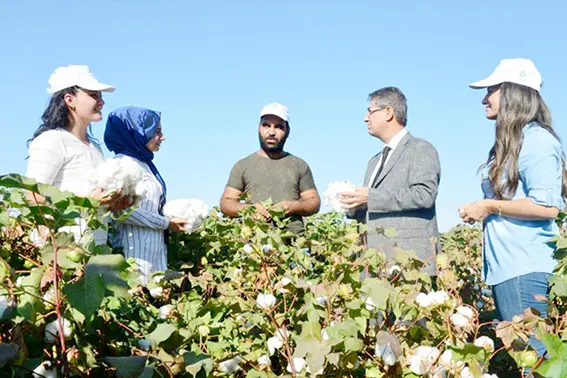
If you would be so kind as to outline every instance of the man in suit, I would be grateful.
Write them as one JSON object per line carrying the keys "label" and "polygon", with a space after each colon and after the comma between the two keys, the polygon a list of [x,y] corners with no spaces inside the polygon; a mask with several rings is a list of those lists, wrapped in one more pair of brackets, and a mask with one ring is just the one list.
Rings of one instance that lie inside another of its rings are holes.
{"label": "man in suit", "polygon": [[[389,259],[392,255],[392,246],[397,246],[405,250],[413,250],[425,264],[423,271],[431,275],[436,275],[435,256],[440,247],[435,205],[440,177],[440,166],[438,154],[433,145],[422,139],[414,137],[406,130],[407,116],[407,104],[405,96],[397,87],[385,87],[369,94],[370,103],[365,118],[369,134],[381,140],[384,144],[383,150],[369,160],[363,186],[350,193],[341,193],[342,201],[346,208],[356,209],[355,218],[368,225],[367,246],[379,250],[383,250]],[[386,228],[395,228],[397,237],[387,238],[381,231]]]}

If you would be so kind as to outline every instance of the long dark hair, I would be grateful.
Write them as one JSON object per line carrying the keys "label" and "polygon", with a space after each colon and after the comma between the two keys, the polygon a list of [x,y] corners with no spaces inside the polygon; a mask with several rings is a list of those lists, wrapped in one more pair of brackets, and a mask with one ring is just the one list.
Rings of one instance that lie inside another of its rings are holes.
{"label": "long dark hair", "polygon": [[[513,83],[505,82],[500,87],[500,100],[498,114],[496,122],[496,132],[495,143],[489,153],[487,161],[481,168],[489,166],[489,180],[497,199],[512,198],[517,189],[519,181],[518,161],[523,139],[523,128],[530,123],[535,123],[549,132],[561,143],[560,139],[552,126],[552,120],[551,113],[538,91],[529,87]],[[565,156],[562,156],[562,196],[567,199],[567,172],[565,168]]]}
{"label": "long dark hair", "polygon": [[[42,119],[42,123],[38,129],[34,133],[32,137],[28,142],[28,144],[44,132],[50,130],[54,130],[60,128],[68,128],[70,121],[70,115],[69,110],[64,100],[65,95],[70,94],[75,96],[79,88],[78,86],[73,86],[54,93],[50,99],[48,104],[41,118]],[[89,140],[98,144],[98,141],[92,135],[90,125],[86,136],[90,139]]]}

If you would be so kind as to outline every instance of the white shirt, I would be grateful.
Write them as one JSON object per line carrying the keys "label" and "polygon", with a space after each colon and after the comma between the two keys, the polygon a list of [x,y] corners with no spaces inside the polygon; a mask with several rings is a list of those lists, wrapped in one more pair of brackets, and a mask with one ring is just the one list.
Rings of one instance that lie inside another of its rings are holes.
{"label": "white shirt", "polygon": [[[391,149],[385,161],[384,166],[388,161],[404,136],[407,134],[407,130],[404,128],[396,134],[384,147],[388,147]],[[368,185],[371,187],[376,177],[375,177],[382,162],[384,156],[382,155],[380,160],[377,163],[369,181]]]}
{"label": "white shirt", "polygon": [[[69,132],[61,128],[59,129],[45,131],[31,142],[29,149],[29,158],[26,176],[35,179],[37,182],[54,186],[63,191],[69,191],[78,196],[86,196],[90,194],[89,175],[96,167],[104,161],[102,150],[94,143],[86,144]],[[105,244],[107,237],[107,231],[100,229],[93,233],[96,244]],[[64,230],[73,232],[76,236],[81,234],[87,228],[83,221],[77,226]]]}

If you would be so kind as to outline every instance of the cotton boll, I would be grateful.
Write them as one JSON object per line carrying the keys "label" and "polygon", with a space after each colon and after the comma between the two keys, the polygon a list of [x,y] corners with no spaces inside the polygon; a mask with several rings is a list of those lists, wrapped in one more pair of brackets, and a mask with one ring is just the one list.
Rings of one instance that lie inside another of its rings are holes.
{"label": "cotton boll", "polygon": [[239,356],[237,356],[233,358],[219,363],[219,367],[222,372],[226,374],[230,374],[234,373],[240,369],[240,368],[239,364],[244,360]]}
{"label": "cotton boll", "polygon": [[474,345],[485,349],[489,352],[495,351],[494,350],[494,341],[490,338],[486,336],[482,336],[480,337],[474,341]]}
{"label": "cotton boll", "polygon": [[356,190],[356,186],[348,181],[341,181],[333,182],[329,183],[327,190],[323,194],[325,201],[325,205],[331,204],[334,210],[338,212],[344,212],[348,211],[343,206],[341,202],[340,203],[339,193],[346,192],[353,192]]}
{"label": "cotton boll", "polygon": [[144,171],[137,161],[128,156],[122,156],[106,160],[90,173],[88,179],[91,189],[101,188],[107,195],[122,189],[123,195],[132,197],[135,201],[146,194],[138,186],[143,177]]}
{"label": "cotton boll", "polygon": [[52,367],[52,365],[50,361],[44,361],[36,367],[33,371],[33,377],[36,378],[56,378],[57,374],[56,370]]}
{"label": "cotton boll", "polygon": [[187,224],[185,226],[188,232],[193,232],[202,225],[203,221],[209,214],[209,209],[207,204],[201,200],[192,198],[187,199],[180,199],[169,201],[165,204],[163,211],[166,216],[187,220]]}
{"label": "cotton boll", "polygon": [[269,366],[271,365],[271,361],[269,356],[267,355],[262,355],[257,359],[257,363],[261,366]]}
{"label": "cotton boll", "polygon": [[[296,373],[298,373],[302,371],[305,366],[305,361],[303,358],[293,357],[292,360],[293,366]],[[291,364],[288,363],[286,370],[291,373],[292,373],[292,371]]]}
{"label": "cotton boll", "polygon": [[[46,342],[50,343],[54,343],[59,337],[58,321],[54,320],[45,326],[45,332],[44,337]],[[64,318],[62,320],[63,334],[66,339],[70,338],[72,334],[72,326],[70,321]]]}

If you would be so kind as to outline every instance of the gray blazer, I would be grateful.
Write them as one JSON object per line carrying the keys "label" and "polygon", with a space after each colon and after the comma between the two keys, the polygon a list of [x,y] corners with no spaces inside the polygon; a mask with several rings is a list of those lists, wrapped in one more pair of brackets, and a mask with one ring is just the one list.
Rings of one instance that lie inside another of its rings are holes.
{"label": "gray blazer", "polygon": [[[367,243],[368,247],[384,251],[389,259],[392,255],[391,246],[397,246],[405,250],[414,250],[418,257],[426,263],[422,271],[432,275],[436,275],[435,256],[440,247],[435,205],[440,179],[440,166],[438,153],[431,143],[407,133],[392,153],[382,171],[371,188],[369,181],[376,166],[381,161],[381,152],[371,158],[368,164],[363,186],[369,187],[369,199],[366,207],[358,209],[355,215],[356,219],[368,225]],[[393,238],[387,238],[380,231],[385,228],[394,228],[398,235]]]}

